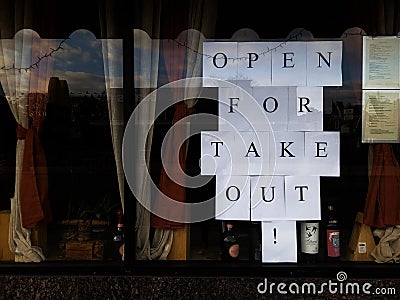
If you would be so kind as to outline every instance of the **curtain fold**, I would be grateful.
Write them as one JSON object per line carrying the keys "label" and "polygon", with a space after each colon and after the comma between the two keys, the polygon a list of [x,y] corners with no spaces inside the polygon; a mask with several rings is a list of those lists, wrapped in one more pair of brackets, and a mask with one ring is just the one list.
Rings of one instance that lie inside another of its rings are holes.
{"label": "curtain fold", "polygon": [[124,120],[123,87],[123,48],[122,39],[116,38],[118,29],[118,24],[117,20],[118,16],[115,15],[115,1],[99,1],[99,10],[101,34],[102,36],[101,42],[107,99],[110,127],[114,156],[116,165],[120,198],[123,211],[125,210],[124,199],[124,177],[122,161],[122,141],[124,129]]}
{"label": "curtain fold", "polygon": [[[145,164],[141,164],[138,157],[136,155],[134,164],[137,168],[136,184],[141,188],[140,194],[141,202],[137,201],[135,230],[136,234],[136,258],[140,260],[149,259],[155,259],[159,258],[163,251],[160,247],[160,243],[150,243],[150,213],[141,203],[146,202],[150,202],[151,194],[149,178],[144,175],[150,167],[150,155],[152,142],[153,130],[152,124],[154,123],[156,105],[155,101],[149,101],[144,105],[140,105],[141,111],[137,114],[138,118],[135,122],[137,125],[137,139],[146,141],[145,150]],[[133,29],[134,43],[134,55],[135,95],[138,104],[158,86],[159,48],[159,40],[151,38],[145,31],[138,29]],[[154,236],[163,236],[162,240],[168,240],[172,239],[171,233],[166,234],[158,233]],[[150,130],[147,135],[145,127],[140,124],[149,124]],[[166,257],[168,254],[162,255]]]}
{"label": "curtain fold", "polygon": [[122,208],[124,209],[124,176],[122,162],[122,141],[124,129],[124,118],[123,95],[122,90],[123,86],[122,49],[122,39],[102,39],[101,41],[103,57],[106,91],[111,134],[114,156],[116,165],[119,189]]}

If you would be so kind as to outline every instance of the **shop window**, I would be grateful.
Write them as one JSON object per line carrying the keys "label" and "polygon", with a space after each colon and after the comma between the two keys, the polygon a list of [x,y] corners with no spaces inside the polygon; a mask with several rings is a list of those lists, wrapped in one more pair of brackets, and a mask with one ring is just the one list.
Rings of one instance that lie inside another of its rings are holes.
{"label": "shop window", "polygon": [[[88,30],[77,30],[66,40],[45,40],[51,54],[43,80],[38,82],[38,87],[48,88],[45,117],[41,126],[40,136],[47,160],[48,170],[49,196],[53,220],[47,225],[46,258],[50,260],[70,259],[111,260],[110,235],[110,224],[116,224],[116,210],[123,207],[122,194],[124,177],[121,153],[124,121],[128,128],[130,120],[123,120],[122,81],[122,55],[114,61],[115,54],[122,51],[121,45],[112,40],[98,40]],[[341,177],[321,177],[321,221],[326,217],[328,204],[335,203],[342,230],[341,252],[345,253],[356,213],[361,210],[366,190],[366,146],[359,142],[361,112],[360,93],[360,74],[354,72],[360,65],[343,69],[343,85],[323,88],[323,131],[340,132],[340,152],[354,152],[354,158],[347,162],[349,155],[340,157]],[[184,31],[177,39],[153,40],[143,30],[133,30],[134,47],[135,109],[154,92],[179,79],[202,77],[204,55],[202,46],[206,39],[200,32],[193,30]],[[162,147],[168,147],[166,135],[177,122],[186,116],[195,118],[193,122],[185,125],[189,128],[205,114],[219,117],[218,87],[203,87],[202,95],[194,92],[185,102],[184,115],[177,116],[177,106],[163,103],[164,97],[157,98],[136,117],[150,123],[144,141],[145,159],[150,177],[138,176],[140,172],[135,169],[134,178],[138,187],[147,186],[143,180],[150,180],[161,190],[163,171]],[[178,260],[222,260],[223,244],[223,233],[227,220],[212,216],[184,226],[177,219],[165,223],[162,217],[152,213],[152,207],[143,207],[141,200],[155,197],[154,191],[147,192],[141,189],[142,194],[134,194],[140,200],[137,208],[150,216],[148,224],[137,229],[145,231],[142,237],[149,240],[157,238],[161,232],[166,236],[173,230],[178,229],[182,233],[166,239],[172,244],[183,243],[184,252],[174,254]],[[232,218],[240,246],[239,260],[262,261],[262,223],[258,220]],[[201,131],[185,138],[183,158],[185,173],[191,176],[201,176]],[[194,204],[209,200],[216,204],[216,176],[209,176],[208,182],[200,187],[183,186],[183,201]],[[355,169],[359,171],[355,182],[364,193],[349,194],[339,187],[346,183],[345,176],[352,176]],[[92,238],[78,231],[79,220],[90,215],[98,227],[91,230]],[[255,32],[240,29],[231,41],[262,41]],[[349,47],[359,47],[360,29],[355,29],[341,39]],[[82,245],[74,241],[87,242],[105,255],[95,256],[91,253],[81,257]],[[312,34],[304,30],[295,30],[289,34],[289,39],[297,39],[313,40]],[[33,73],[43,58],[38,53],[39,61],[27,66],[20,65],[21,70]],[[352,51],[343,51],[343,59],[349,66],[360,62],[352,60]],[[218,121],[211,119],[203,130],[218,130]],[[179,187],[170,181],[165,187],[170,195],[174,195]],[[13,86],[5,82],[5,96],[14,95]],[[29,31],[20,31],[16,36],[28,34],[40,41],[36,33]],[[348,197],[355,199],[350,209],[343,209]],[[251,93],[252,86],[234,80]],[[143,248],[143,256],[137,255],[137,260],[148,259]],[[3,40],[3,53],[7,53],[7,41]],[[319,259],[323,260],[325,250],[322,245]],[[176,95],[172,88],[168,97],[173,100]],[[331,190],[344,193],[339,199]],[[193,44],[182,42],[186,36]],[[9,69],[5,75],[4,80],[11,76]],[[103,223],[107,224],[106,230],[99,228]],[[4,66],[10,65],[5,55]],[[279,45],[284,45],[289,40],[282,40]],[[42,54],[47,58],[47,50],[42,50]],[[298,223],[294,234],[298,235],[299,227]],[[137,244],[150,245],[137,240]],[[19,44],[11,43],[12,48]],[[19,50],[24,51],[22,43]]]}
{"label": "shop window", "polygon": [[[236,27],[227,22],[227,16],[218,16],[217,29],[203,28],[199,31],[185,28],[196,28],[201,26],[187,26],[185,19],[172,29],[165,26],[156,28],[158,20],[150,19],[144,26],[149,32],[159,36],[152,37],[142,29],[122,28],[108,18],[111,14],[101,15],[103,35],[114,35],[112,28],[124,31],[124,58],[121,45],[115,58],[124,59],[124,74],[130,74],[122,85],[122,62],[113,61],[115,45],[111,40],[100,40],[86,30],[73,32],[68,40],[54,39],[49,51],[32,55],[32,64],[22,64],[21,56],[15,55],[12,62],[1,63],[9,74],[21,70],[21,78],[29,78],[37,69],[46,74],[46,81],[36,81],[43,88],[49,87],[46,113],[39,136],[47,158],[49,181],[49,195],[53,220],[47,225],[44,255],[48,260],[70,260],[66,256],[67,238],[81,242],[89,237],[83,235],[79,236],[77,219],[87,213],[98,216],[104,212],[108,223],[116,225],[116,208],[125,206],[124,200],[129,199],[127,214],[131,217],[131,238],[137,248],[127,248],[129,258],[135,263],[142,260],[179,260],[190,261],[205,260],[218,261],[223,259],[222,239],[226,221],[214,217],[177,227],[156,219],[140,202],[149,199],[154,202],[154,195],[144,189],[132,196],[131,186],[126,185],[121,153],[124,130],[129,121],[126,111],[132,111],[153,91],[177,80],[202,76],[203,42],[215,36],[223,42],[236,41],[262,42],[272,34],[275,42],[284,44],[290,37],[300,41],[330,39],[343,42],[342,85],[323,88],[323,131],[340,133],[340,177],[320,177],[321,231],[319,256],[316,262],[325,263],[327,259],[323,233],[329,204],[334,204],[341,231],[340,249],[343,262],[351,240],[357,213],[363,211],[369,182],[370,145],[361,142],[362,105],[361,86],[361,42],[365,32],[359,28],[349,28],[340,36],[318,32],[319,37],[314,39],[313,33],[306,30],[290,32],[287,39],[283,38],[289,23],[284,16],[277,23],[258,17],[263,23],[260,28],[272,28],[269,32],[263,31],[239,30],[232,36],[226,36],[227,28]],[[167,132],[182,118],[206,113],[219,116],[218,104],[206,97],[208,91],[218,99],[218,88],[211,88],[199,97],[189,97],[178,116],[176,106],[172,106],[155,117],[154,113],[160,103],[158,99],[138,117],[156,121],[145,134],[144,163],[132,173],[137,186],[147,188],[150,179],[158,188],[164,173],[160,150]],[[248,220],[233,220],[238,235],[240,247],[239,261],[261,263],[262,226],[260,221]],[[14,195],[15,140],[12,134],[3,139],[10,141],[0,145],[0,175],[7,188],[0,184],[0,205],[2,210],[10,210],[8,198]],[[201,134],[197,133],[186,139],[183,155],[185,172],[192,176],[201,174]],[[175,184],[170,182],[166,185],[168,193],[177,194],[183,192],[185,203],[196,203],[215,197],[216,177],[210,176],[210,181],[202,187],[175,189]],[[78,243],[70,246],[74,260],[83,258],[91,263],[113,259],[103,243],[93,243],[88,246],[103,252],[103,256],[96,256]],[[22,120],[15,120],[14,111],[1,110],[10,117],[8,121],[1,116],[1,134],[8,135]],[[15,92],[21,92],[16,85],[1,79],[4,94],[3,105],[8,103]],[[29,31],[32,36],[22,39],[26,44],[13,43],[21,48],[13,54],[27,54],[30,38],[41,39],[37,33]],[[102,229],[96,228],[91,231],[90,241],[105,241]],[[50,69],[42,54],[50,53],[55,65]],[[59,232],[64,228],[70,229],[63,241]],[[32,230],[33,237],[43,236],[43,232]],[[83,45],[90,42],[91,52],[86,52]],[[300,222],[296,222],[296,236],[300,231]],[[2,43],[3,60],[7,57],[4,51],[7,47]],[[206,130],[216,130],[216,122]],[[202,26],[215,23],[201,21]],[[69,60],[68,54],[74,54],[75,59]],[[143,175],[146,170],[150,175],[147,179]],[[133,98],[123,99],[122,95],[129,95]],[[257,25],[255,16],[250,24]],[[98,83],[103,85],[98,89],[93,86]],[[394,144],[395,155],[399,151]],[[322,25],[317,30],[326,30]],[[40,241],[33,241],[41,247]],[[34,260],[42,260],[40,255]]]}

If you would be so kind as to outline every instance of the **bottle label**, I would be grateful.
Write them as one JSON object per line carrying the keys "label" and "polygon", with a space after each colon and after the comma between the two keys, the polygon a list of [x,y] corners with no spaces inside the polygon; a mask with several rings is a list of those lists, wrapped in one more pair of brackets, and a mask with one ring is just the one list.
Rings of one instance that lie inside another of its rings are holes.
{"label": "bottle label", "polygon": [[328,256],[331,257],[339,257],[340,255],[340,240],[339,231],[337,230],[327,230],[327,244]]}
{"label": "bottle label", "polygon": [[367,251],[366,242],[358,242],[358,253],[363,254],[367,253]]}
{"label": "bottle label", "polygon": [[228,252],[229,250],[229,255],[233,258],[238,258],[239,254],[239,244],[235,244],[231,246],[230,245]]}
{"label": "bottle label", "polygon": [[302,223],[301,224],[301,252],[311,254],[316,254],[318,253],[319,245],[319,223],[317,222],[304,222]]}

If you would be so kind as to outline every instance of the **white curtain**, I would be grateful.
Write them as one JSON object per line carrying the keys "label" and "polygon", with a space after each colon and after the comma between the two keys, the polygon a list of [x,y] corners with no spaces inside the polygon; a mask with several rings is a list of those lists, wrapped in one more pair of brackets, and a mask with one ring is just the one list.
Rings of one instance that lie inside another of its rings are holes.
{"label": "white curtain", "polygon": [[[146,173],[150,163],[150,155],[153,133],[151,129],[147,136],[146,126],[138,126],[138,130],[143,132],[137,132],[138,140],[146,140],[145,152],[145,165],[141,164],[139,156],[133,156],[137,160],[133,165],[138,166],[135,186],[142,187],[136,209],[136,222],[135,226],[136,238],[136,258],[140,260],[160,258],[165,259],[170,251],[163,252],[160,246],[164,243],[172,243],[172,232],[165,233],[158,231],[155,235],[154,239],[158,241],[151,245],[150,240],[150,213],[145,207],[141,205],[142,201],[149,203],[151,196],[149,177],[141,175]],[[159,50],[160,41],[156,39],[152,39],[145,31],[138,29],[133,29],[134,43],[134,56],[135,94],[138,103],[154,90],[158,84]],[[154,120],[156,104],[156,101],[147,101],[147,105],[140,105],[141,112],[137,114],[138,118],[134,124],[152,124]]]}
{"label": "white curtain", "polygon": [[123,83],[123,45],[121,39],[101,39],[105,79],[110,125],[113,148],[117,171],[120,196],[123,210],[124,210],[124,176],[122,164],[122,151],[121,153],[124,124],[124,120]]}
{"label": "white curtain", "polygon": [[[41,40],[37,33],[29,29],[24,29],[16,33],[14,39],[0,39],[0,80],[7,100],[17,123],[25,129],[29,128],[28,117],[28,98],[30,93],[46,93],[49,73],[51,62],[48,55],[55,47],[50,40]],[[9,245],[11,250],[15,255],[15,262],[39,262],[46,259],[41,248],[32,245],[31,236],[31,229],[23,228],[21,218],[21,207],[20,186],[23,152],[24,154],[25,141],[22,139],[18,139],[16,147],[16,169],[15,192],[14,196],[11,200],[11,211],[9,233]]]}

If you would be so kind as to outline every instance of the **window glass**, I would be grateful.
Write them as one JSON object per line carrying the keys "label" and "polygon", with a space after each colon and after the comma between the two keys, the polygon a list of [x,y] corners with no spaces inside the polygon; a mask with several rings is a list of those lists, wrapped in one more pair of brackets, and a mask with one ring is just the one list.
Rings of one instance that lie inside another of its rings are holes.
{"label": "window glass", "polygon": [[[14,39],[1,39],[2,66],[1,83],[4,94],[2,100],[2,125],[1,132],[4,137],[1,149],[1,164],[2,188],[1,193],[2,227],[9,227],[14,237],[8,250],[7,235],[2,236],[2,246],[9,255],[1,260],[29,261],[60,260],[121,261],[122,257],[118,249],[124,241],[113,241],[118,233],[118,209],[123,209],[113,143],[116,131],[123,126],[122,119],[108,109],[122,103],[122,56],[122,40],[115,42],[97,39],[89,30],[77,30],[66,39],[42,39],[34,31],[26,29],[17,32]],[[16,206],[9,205],[11,197],[16,202]],[[13,183],[14,178],[18,179],[15,191]],[[17,140],[14,134],[18,123]],[[26,229],[25,235],[18,234]],[[21,212],[21,219],[15,217]]]}

